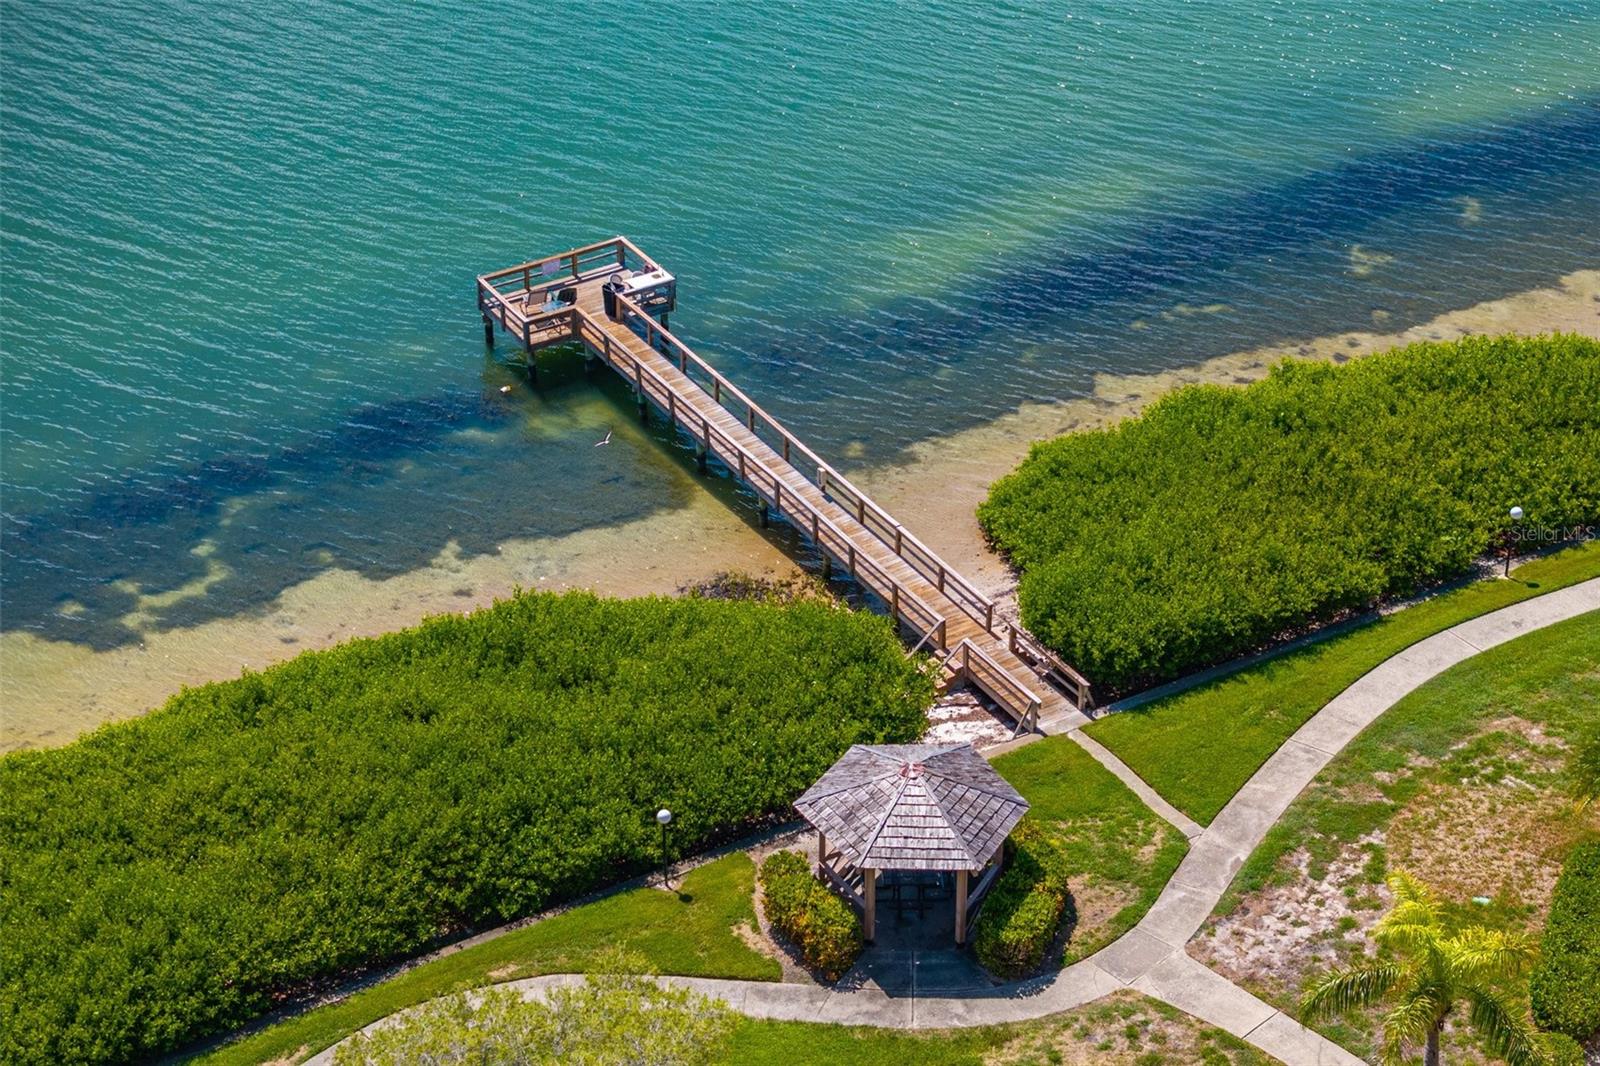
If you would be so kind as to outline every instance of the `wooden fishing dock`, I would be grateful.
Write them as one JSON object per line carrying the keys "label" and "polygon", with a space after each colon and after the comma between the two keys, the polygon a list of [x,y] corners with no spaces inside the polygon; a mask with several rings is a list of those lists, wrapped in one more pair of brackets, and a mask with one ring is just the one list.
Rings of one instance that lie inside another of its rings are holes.
{"label": "wooden fishing dock", "polygon": [[536,375],[535,353],[548,346],[578,342],[632,386],[642,418],[654,408],[692,441],[702,471],[713,457],[759,497],[763,524],[778,516],[809,536],[827,567],[837,565],[884,603],[892,617],[912,631],[912,652],[927,648],[939,656],[946,685],[964,681],[984,691],[1016,721],[1018,731],[1032,731],[1043,717],[1062,724],[1092,707],[1088,681],[1018,626],[996,617],[995,605],[894,518],[669,331],[669,317],[676,305],[676,279],[622,236],[478,277],[476,294],[488,344],[493,344],[496,325],[526,349],[530,374]]}

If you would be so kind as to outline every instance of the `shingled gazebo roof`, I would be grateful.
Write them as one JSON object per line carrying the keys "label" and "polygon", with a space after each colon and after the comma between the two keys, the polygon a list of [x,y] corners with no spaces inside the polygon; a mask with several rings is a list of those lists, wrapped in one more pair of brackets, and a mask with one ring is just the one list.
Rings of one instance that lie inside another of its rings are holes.
{"label": "shingled gazebo roof", "polygon": [[1030,805],[969,744],[955,745],[853,745],[794,805],[801,814],[855,867],[878,870],[981,870],[995,854]]}

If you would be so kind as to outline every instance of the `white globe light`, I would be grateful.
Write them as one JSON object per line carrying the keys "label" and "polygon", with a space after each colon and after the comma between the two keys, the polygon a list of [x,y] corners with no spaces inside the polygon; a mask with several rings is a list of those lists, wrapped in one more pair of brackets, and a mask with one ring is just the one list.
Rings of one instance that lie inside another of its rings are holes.
{"label": "white globe light", "polygon": [[660,825],[665,826],[671,822],[673,817],[672,813],[669,809],[663,808],[656,813],[656,820]]}
{"label": "white globe light", "polygon": [[1523,518],[1524,512],[1520,506],[1515,506],[1511,508],[1509,513],[1511,518],[1515,521],[1519,521]]}

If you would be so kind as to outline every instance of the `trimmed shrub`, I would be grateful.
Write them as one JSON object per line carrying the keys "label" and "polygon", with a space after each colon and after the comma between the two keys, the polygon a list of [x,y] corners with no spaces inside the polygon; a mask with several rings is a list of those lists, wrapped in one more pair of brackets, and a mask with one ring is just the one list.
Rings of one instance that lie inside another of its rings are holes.
{"label": "trimmed shrub", "polygon": [[800,948],[804,962],[830,980],[836,980],[849,970],[862,950],[864,942],[861,922],[853,907],[814,876],[806,859],[795,852],[781,851],[769,856],[762,864],[760,872],[766,919]]}
{"label": "trimmed shrub", "polygon": [[1540,1043],[1544,1056],[1544,1066],[1586,1066],[1586,1060],[1582,1046],[1575,1040],[1565,1034],[1545,1032],[1540,1034]]}
{"label": "trimmed shrub", "polygon": [[1122,692],[1233,658],[1296,631],[1462,572],[1510,534],[1509,506],[1525,508],[1519,534],[1542,543],[1566,530],[1600,521],[1600,342],[1573,335],[1421,344],[1343,365],[1288,361],[1274,367],[1267,379],[1246,387],[1193,386],[1178,390],[1118,426],[1037,444],[1020,468],[995,484],[978,514],[986,533],[1022,573],[1019,596],[1023,622],[1102,687]]}
{"label": "trimmed shrub", "polygon": [[1568,856],[1558,880],[1543,936],[1541,956],[1531,976],[1530,989],[1533,1016],[1541,1028],[1563,1033],[1583,1043],[1600,1030],[1600,841],[1578,847]]}
{"label": "trimmed shrub", "polygon": [[976,925],[972,948],[979,962],[994,975],[1006,978],[1024,977],[1038,969],[1055,937],[1070,896],[1065,857],[1036,823],[1024,819],[1013,832],[1006,845],[1007,863],[983,902]]}
{"label": "trimmed shrub", "polygon": [[883,619],[811,602],[781,607],[694,599],[603,600],[587,595],[524,594],[467,617],[438,617],[415,629],[308,654],[259,674],[186,691],[146,718],[111,726],[60,750],[15,753],[0,759],[0,1062],[117,1062],[153,1056],[250,1019],[317,980],[386,962],[454,934],[528,914],[661,861],[653,812],[665,804],[676,813],[671,842],[678,853],[783,809],[852,743],[911,741],[919,733],[932,684]]}

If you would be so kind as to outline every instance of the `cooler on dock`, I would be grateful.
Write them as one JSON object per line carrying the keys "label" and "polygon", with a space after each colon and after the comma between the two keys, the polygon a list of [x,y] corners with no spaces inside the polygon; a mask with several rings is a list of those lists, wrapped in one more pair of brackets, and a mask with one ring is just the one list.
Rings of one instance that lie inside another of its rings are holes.
{"label": "cooler on dock", "polygon": [[[674,309],[676,284],[674,276],[661,268],[623,278],[619,277],[608,284],[621,283],[620,294],[626,296],[648,314],[655,318]],[[611,314],[613,318],[617,318],[620,312]]]}

